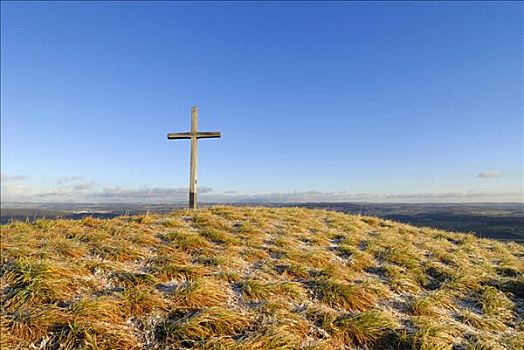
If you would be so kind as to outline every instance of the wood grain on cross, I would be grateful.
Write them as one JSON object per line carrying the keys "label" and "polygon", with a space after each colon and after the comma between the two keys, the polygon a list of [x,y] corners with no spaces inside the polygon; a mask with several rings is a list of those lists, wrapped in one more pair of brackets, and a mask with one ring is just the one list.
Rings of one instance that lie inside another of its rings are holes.
{"label": "wood grain on cross", "polygon": [[197,140],[201,138],[221,138],[221,132],[200,132],[197,130],[198,116],[198,110],[196,106],[192,106],[191,132],[177,133],[168,133],[166,137],[170,140],[175,139],[191,139],[190,171],[189,201],[189,209],[196,209],[197,205],[197,200],[196,196],[197,190],[196,184],[197,180]]}

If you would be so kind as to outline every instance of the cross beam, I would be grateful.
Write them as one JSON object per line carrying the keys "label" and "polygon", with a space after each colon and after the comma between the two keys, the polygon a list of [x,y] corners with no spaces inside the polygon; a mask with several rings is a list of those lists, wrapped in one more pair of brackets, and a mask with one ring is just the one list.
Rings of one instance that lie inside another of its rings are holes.
{"label": "cross beam", "polygon": [[189,209],[196,209],[197,205],[197,200],[196,195],[197,191],[196,186],[197,181],[196,177],[197,169],[197,140],[201,138],[221,138],[221,132],[201,132],[197,131],[198,115],[198,110],[196,106],[192,106],[191,132],[175,133],[168,133],[166,137],[170,140],[177,139],[191,139],[190,171],[189,201]]}
{"label": "cross beam", "polygon": [[183,133],[170,133],[167,135],[168,139],[191,139],[195,135],[197,139],[204,138],[220,138],[221,135],[220,132],[198,132],[195,134],[191,132],[187,132]]}

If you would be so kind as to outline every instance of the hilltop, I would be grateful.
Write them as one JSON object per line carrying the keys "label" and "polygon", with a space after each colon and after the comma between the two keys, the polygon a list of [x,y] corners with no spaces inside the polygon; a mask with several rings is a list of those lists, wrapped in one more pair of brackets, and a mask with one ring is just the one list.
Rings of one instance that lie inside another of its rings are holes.
{"label": "hilltop", "polygon": [[215,207],[196,211],[179,210],[165,215],[124,216],[108,220],[85,218],[81,220],[38,220],[33,223],[14,222],[1,227],[2,264],[1,269],[1,349],[14,349],[356,349],[522,349],[524,345],[524,245],[477,238],[472,235],[411,226],[373,217],[349,215],[331,211],[290,208]]}
{"label": "hilltop", "polygon": [[[325,209],[354,214],[373,216],[405,223],[420,227],[430,227],[453,231],[474,233],[478,237],[524,242],[524,203],[518,203],[377,203],[323,202],[281,203],[275,202],[247,203],[237,202],[234,206],[241,206],[252,205],[274,207],[301,207],[313,209]],[[79,219],[88,216],[106,219],[124,215],[141,215],[147,213],[165,214],[172,212],[176,208],[185,208],[188,204],[174,203],[159,203],[153,204],[133,203],[18,203],[2,202],[0,209],[0,223],[4,224],[13,220],[24,221],[33,221],[44,218]],[[206,207],[218,205],[220,203],[201,203]]]}

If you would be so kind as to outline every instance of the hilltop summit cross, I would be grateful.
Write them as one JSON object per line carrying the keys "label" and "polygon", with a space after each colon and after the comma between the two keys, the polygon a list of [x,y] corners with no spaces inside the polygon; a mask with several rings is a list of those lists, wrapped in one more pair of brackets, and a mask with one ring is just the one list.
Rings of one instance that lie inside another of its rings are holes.
{"label": "hilltop summit cross", "polygon": [[191,132],[177,133],[168,133],[166,137],[170,140],[177,139],[191,139],[190,169],[189,203],[189,209],[196,209],[197,205],[197,199],[196,197],[197,189],[196,185],[197,181],[196,175],[197,171],[197,140],[201,138],[221,138],[221,132],[197,132],[198,114],[198,110],[196,106],[193,106],[191,112]]}

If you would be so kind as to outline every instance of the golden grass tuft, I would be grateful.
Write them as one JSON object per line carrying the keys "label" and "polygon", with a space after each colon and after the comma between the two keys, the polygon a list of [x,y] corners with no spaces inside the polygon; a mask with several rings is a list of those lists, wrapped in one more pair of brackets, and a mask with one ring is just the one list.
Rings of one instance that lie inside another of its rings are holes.
{"label": "golden grass tuft", "polygon": [[166,239],[172,242],[174,246],[185,251],[190,252],[200,249],[209,247],[210,243],[207,240],[196,233],[189,233],[178,231],[173,231],[175,232],[170,232],[165,235]]}
{"label": "golden grass tuft", "polygon": [[66,317],[65,313],[54,305],[43,309],[31,307],[27,308],[21,308],[15,311],[6,313],[1,317],[2,328],[6,331],[1,333],[4,335],[7,334],[13,335],[12,336],[30,341],[35,341],[45,336],[56,323],[63,321]]}
{"label": "golden grass tuft", "polygon": [[177,307],[199,308],[219,305],[225,302],[229,296],[228,289],[211,278],[199,278],[192,280],[188,280],[178,285],[171,296],[174,303]]}
{"label": "golden grass tuft", "polygon": [[515,316],[514,312],[515,306],[511,300],[505,293],[500,291],[494,287],[489,286],[485,286],[481,291],[480,303],[482,310],[485,315],[492,316],[504,321],[510,320]]}
{"label": "golden grass tuft", "polygon": [[318,327],[329,333],[336,333],[337,329],[335,325],[338,315],[337,311],[328,307],[324,305],[315,305],[307,308],[304,313],[306,319],[310,320],[314,324]]}
{"label": "golden grass tuft", "polygon": [[409,306],[413,314],[417,316],[436,316],[441,315],[452,309],[456,309],[456,306],[454,302],[453,294],[445,290],[440,290],[431,292],[412,301]]}
{"label": "golden grass tuft", "polygon": [[460,320],[465,324],[481,330],[501,332],[505,330],[506,326],[502,322],[495,318],[490,316],[483,316],[469,310],[462,310],[460,316]]}
{"label": "golden grass tuft", "polygon": [[375,310],[370,310],[361,313],[349,315],[345,315],[337,319],[334,323],[337,328],[336,336],[342,337],[346,343],[350,342],[356,345],[369,345],[376,344],[380,342],[387,344],[387,338],[388,333],[393,333],[399,326],[398,322],[389,314]]}
{"label": "golden grass tuft", "polygon": [[121,301],[126,312],[127,315],[138,316],[149,313],[155,310],[160,310],[165,308],[167,304],[166,300],[159,294],[159,292],[149,287],[141,286],[140,287],[132,286],[125,289],[121,296]]}
{"label": "golden grass tuft", "polygon": [[200,311],[176,310],[169,315],[167,320],[160,326],[165,335],[165,342],[184,343],[186,347],[199,344],[206,338],[231,336],[249,327],[253,320],[252,315],[241,311],[218,307],[213,307]]}
{"label": "golden grass tuft", "polygon": [[309,271],[305,265],[301,264],[293,263],[292,262],[288,264],[279,264],[275,266],[275,270],[276,272],[285,276],[289,276],[291,278],[297,278],[302,279],[306,278],[310,276]]}
{"label": "golden grass tuft", "polygon": [[424,350],[449,349],[453,349],[453,345],[457,340],[458,335],[464,332],[451,321],[424,316],[418,316],[412,320],[416,328],[416,329],[412,336],[413,348]]}
{"label": "golden grass tuft", "polygon": [[9,310],[17,309],[24,306],[35,305],[43,303],[52,303],[64,298],[68,298],[74,295],[78,283],[77,276],[84,272],[79,269],[74,268],[52,261],[37,261],[27,258],[23,258],[13,262],[5,267],[5,275],[3,279],[10,287],[3,302],[3,306]]}
{"label": "golden grass tuft", "polygon": [[69,306],[70,313],[75,321],[85,321],[89,322],[94,321],[98,321],[110,323],[118,323],[124,320],[124,316],[120,311],[122,307],[122,302],[114,299],[108,296],[99,296],[101,297],[89,298],[85,297],[75,302]]}
{"label": "golden grass tuft", "polygon": [[278,296],[282,296],[294,298],[300,298],[304,293],[302,287],[298,283],[288,282],[283,282],[267,283],[251,279],[251,280],[242,281],[238,283],[238,287],[242,295],[247,298],[262,300],[268,300],[273,297]]}
{"label": "golden grass tuft", "polygon": [[338,307],[349,310],[362,311],[371,308],[376,303],[377,297],[366,285],[360,284],[352,284],[331,279],[320,279],[318,280],[312,281],[312,288],[320,301],[332,307]]}
{"label": "golden grass tuft", "polygon": [[295,334],[284,325],[278,326],[269,326],[257,332],[254,336],[240,342],[236,348],[240,350],[290,350],[299,348],[302,340],[299,336]]}
{"label": "golden grass tuft", "polygon": [[139,344],[138,340],[133,334],[128,327],[119,325],[112,325],[107,323],[94,321],[96,322],[72,322],[60,325],[54,330],[49,340],[50,347],[67,350],[86,349],[115,350],[130,350],[139,349]]}

